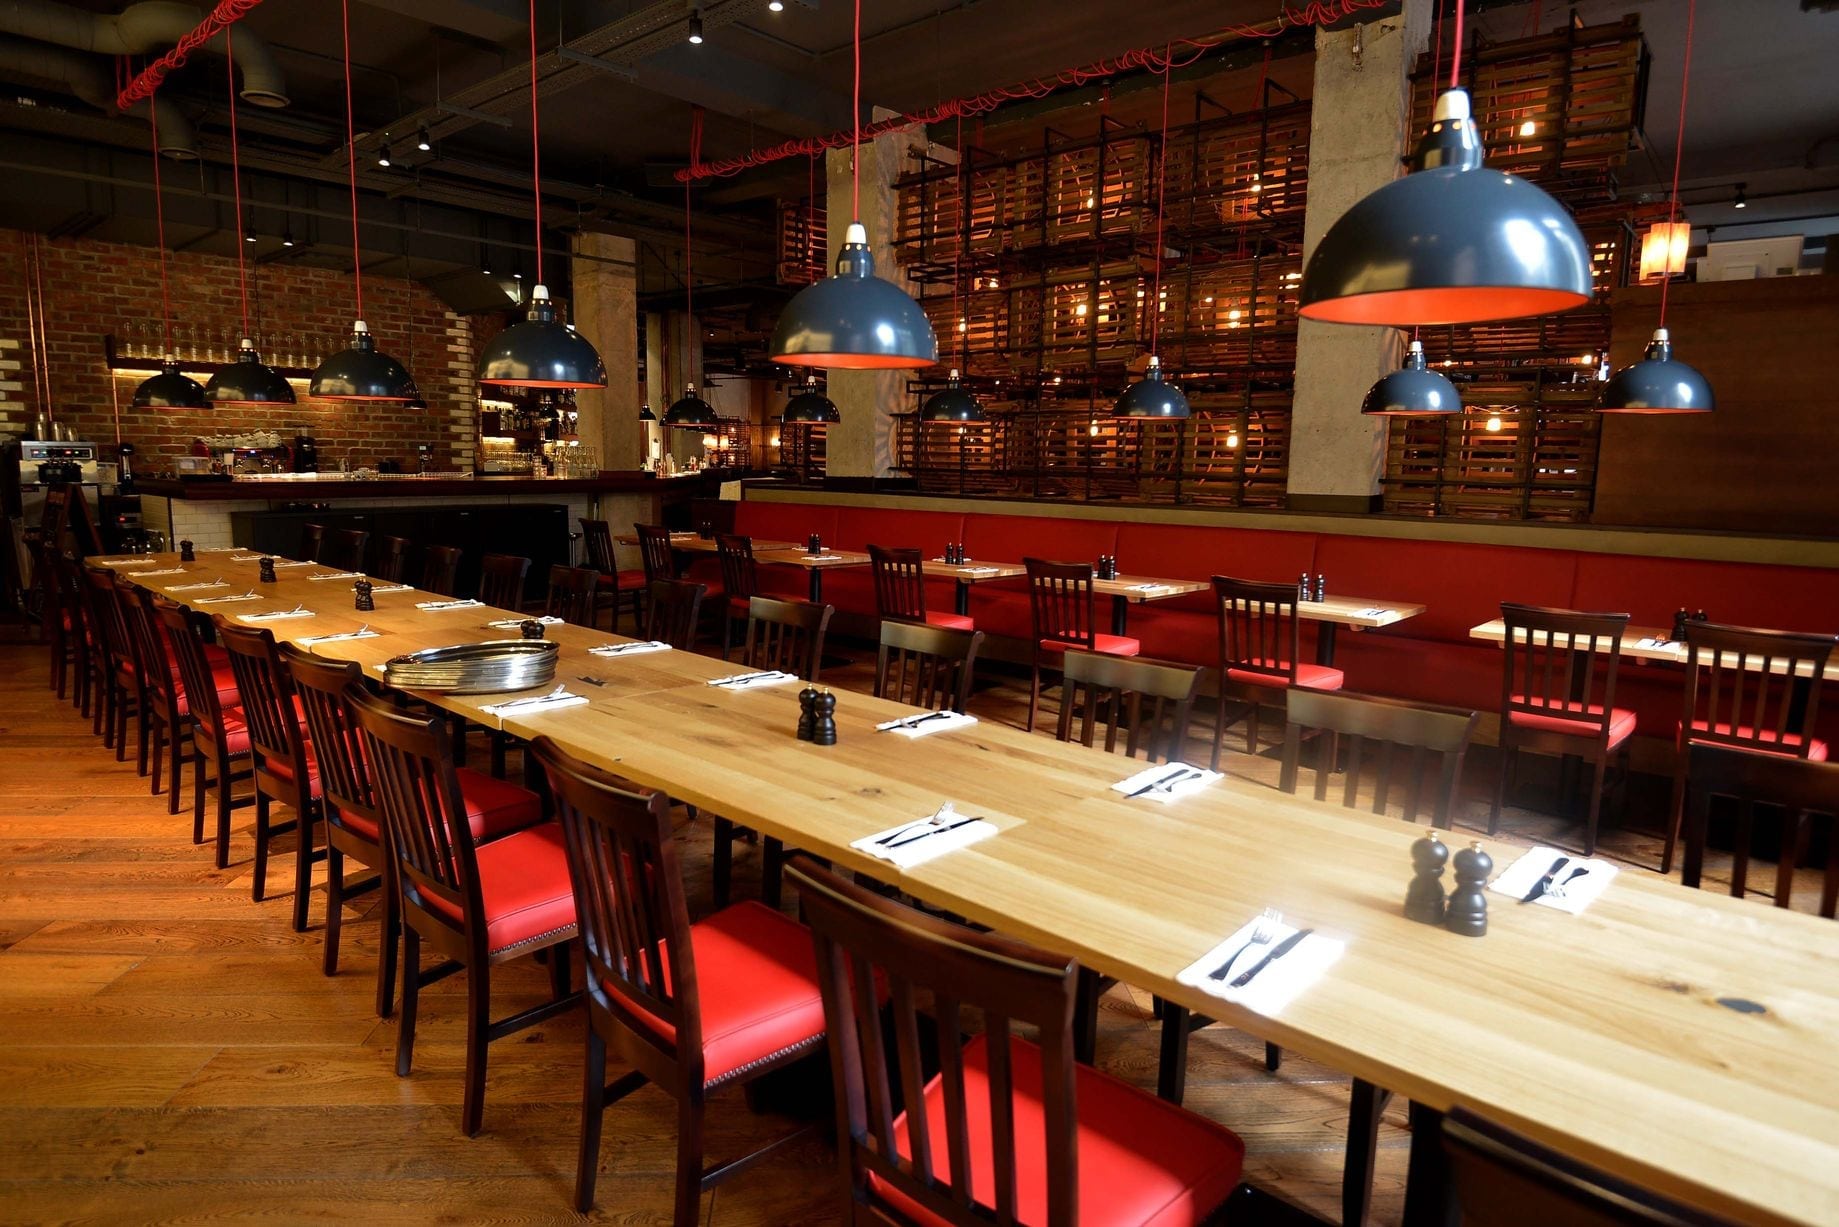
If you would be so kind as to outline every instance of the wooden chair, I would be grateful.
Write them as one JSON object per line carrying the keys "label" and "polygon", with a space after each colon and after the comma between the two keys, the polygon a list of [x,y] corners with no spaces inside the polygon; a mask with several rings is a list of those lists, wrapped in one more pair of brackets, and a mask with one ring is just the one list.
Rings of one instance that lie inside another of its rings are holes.
{"label": "wooden chair", "polygon": [[452,597],[457,594],[457,569],[463,553],[459,547],[444,545],[431,545],[426,548],[421,579],[417,586],[425,591],[443,596]]}
{"label": "wooden chair", "polygon": [[721,572],[722,630],[722,658],[726,661],[732,648],[732,631],[736,619],[750,619],[750,599],[760,592],[757,570],[750,537],[729,533],[721,533],[716,536],[718,558]]}
{"label": "wooden chair", "polygon": [[[787,868],[814,936],[838,1115],[837,1133],[844,1171],[843,1220],[852,1224],[915,1223],[981,1227],[996,1223],[1112,1225],[1202,1221],[1227,1200],[1239,1183],[1245,1145],[1231,1132],[1074,1060],[1074,961],[927,915],[839,878],[799,855]],[[936,1031],[938,1072],[928,1079],[921,1026]],[[874,986],[885,980],[892,1015],[885,1026]],[[1017,1025],[1037,1030],[1033,1043],[1016,1035]],[[930,1018],[921,1019],[920,1000],[930,999]]]}
{"label": "wooden chair", "polygon": [[1295,689],[1341,690],[1345,674],[1329,666],[1304,662],[1300,659],[1300,622],[1296,612],[1297,590],[1292,584],[1258,582],[1217,575],[1211,581],[1218,615],[1220,676],[1211,767],[1218,771],[1225,730],[1238,720],[1227,721],[1228,704],[1234,700],[1245,703],[1246,754],[1257,754],[1262,700],[1274,690],[1284,695]]}
{"label": "wooden chair", "polygon": [[1115,753],[1120,729],[1125,732],[1124,756],[1134,758],[1141,749],[1149,762],[1180,761],[1185,751],[1189,717],[1201,674],[1200,669],[1174,662],[1115,656],[1089,651],[1066,651],[1063,662],[1064,694],[1056,729],[1057,741],[1072,741],[1076,709],[1078,714],[1077,740],[1086,747],[1094,746],[1099,724],[1104,726],[1104,751]]}
{"label": "wooden chair", "polygon": [[1058,661],[1068,650],[1081,650],[1125,657],[1138,655],[1141,646],[1135,638],[1099,633],[1096,629],[1095,595],[1091,564],[1054,562],[1030,557],[1023,560],[1028,576],[1031,605],[1033,642],[1031,690],[1026,730],[1033,731],[1039,701],[1043,665]]}
{"label": "wooden chair", "polygon": [[1674,781],[1661,872],[1670,874],[1683,815],[1688,744],[1705,743],[1824,762],[1828,757],[1828,744],[1814,736],[1825,669],[1836,644],[1832,636],[1799,634],[1689,620],[1684,631],[1687,648],[1684,713],[1677,731]]}
{"label": "wooden chair", "polygon": [[882,620],[873,695],[933,710],[966,711],[972,685],[976,658],[984,638],[983,632],[959,630],[904,620]]}
{"label": "wooden chair", "polygon": [[322,565],[341,570],[364,570],[369,535],[369,531],[350,529],[328,529],[325,533],[317,560]]}
{"label": "wooden chair", "polygon": [[325,526],[315,523],[303,525],[300,549],[300,560],[318,562],[320,559],[326,532]]}
{"label": "wooden chair", "polygon": [[[476,843],[469,822],[456,820],[469,809],[440,718],[417,719],[353,686],[344,693],[364,736],[365,756],[387,833],[383,840],[394,861],[394,889],[403,924],[403,988],[397,1051],[397,1074],[406,1077],[411,1069],[420,988],[460,970],[467,972],[467,1040],[462,1126],[467,1136],[476,1134],[482,1122],[488,1044],[573,1008],[579,997],[570,991],[570,944],[576,933],[575,909],[561,827],[543,821],[484,845]],[[490,1011],[490,968],[511,959],[547,950],[553,999],[493,1022]],[[446,959],[433,968],[421,968],[423,941]]]}
{"label": "wooden chair", "polygon": [[[143,718],[151,725],[151,792],[160,793],[163,761],[167,769],[168,813],[178,813],[183,762],[193,754],[188,696],[179,674],[175,652],[156,610],[154,594],[147,588],[129,587],[121,591],[127,630],[136,644],[144,696]],[[213,670],[220,705],[235,706],[240,699],[232,677]]]}
{"label": "wooden chair", "polygon": [[[607,1108],[650,1081],[678,1103],[678,1151],[674,1224],[696,1227],[701,1194],[811,1130],[801,1129],[741,1157],[704,1170],[704,1114],[710,1094],[772,1072],[818,1051],[825,1033],[811,934],[795,921],[755,901],[737,904],[690,924],[667,799],[569,755],[547,737],[538,737],[532,749],[546,773],[566,837],[585,966],[589,1027],[575,1205],[584,1214],[593,1208],[603,1116]],[[609,1052],[630,1070],[609,1085],[606,1071]]]}
{"label": "wooden chair", "polygon": [[139,719],[144,697],[135,652],[127,631],[113,573],[104,567],[84,568],[85,595],[90,605],[92,622],[98,627],[103,668],[100,672],[100,717],[104,746],[116,750],[116,762],[126,761],[128,719],[135,718],[138,730],[139,757],[137,761],[137,774],[147,775],[147,728]]}
{"label": "wooden chair", "polygon": [[1797,867],[1809,843],[1811,820],[1816,815],[1825,816],[1828,857],[1822,884],[1820,915],[1833,919],[1839,899],[1839,765],[1785,754],[1693,740],[1688,746],[1687,815],[1682,880],[1687,887],[1700,887],[1714,799],[1734,801],[1737,814],[1734,837],[1730,895],[1743,898],[1758,836],[1757,807],[1764,806],[1774,815],[1777,852],[1774,905],[1789,908]]}
{"label": "wooden chair", "polygon": [[491,607],[519,613],[523,611],[525,580],[531,561],[526,557],[498,554],[485,554],[481,561],[481,573],[477,599]]}
{"label": "wooden chair", "polygon": [[1450,829],[1458,795],[1464,759],[1480,717],[1472,710],[1417,703],[1386,697],[1297,689],[1289,692],[1286,737],[1279,788],[1294,795],[1299,781],[1301,740],[1305,731],[1325,733],[1316,765],[1314,799],[1325,802],[1342,738],[1346,738],[1345,782],[1340,802],[1344,808],[1357,808],[1364,753],[1369,744],[1379,765],[1371,811],[1378,816],[1389,812],[1395,763],[1409,751],[1404,767],[1402,819],[1415,822],[1424,802],[1426,767],[1435,771],[1431,821],[1438,829]]}
{"label": "wooden chair", "polygon": [[[55,588],[62,621],[68,626],[66,639],[69,661],[70,700],[83,716],[90,716],[92,695],[100,692],[97,685],[98,633],[92,622],[82,592],[82,579],[79,565],[60,551],[45,550],[41,544],[47,568],[47,582]],[[57,683],[59,699],[64,697],[64,683],[61,672]]]}
{"label": "wooden chair", "polygon": [[599,574],[603,590],[604,604],[610,605],[613,611],[612,628],[617,633],[620,608],[629,604],[632,610],[635,634],[642,623],[642,605],[649,577],[647,570],[619,570],[613,540],[608,522],[582,517],[580,521],[586,549],[587,565]]}
{"label": "wooden chair", "polygon": [[409,539],[397,536],[383,535],[377,539],[377,557],[370,573],[372,578],[393,583],[404,583],[408,574],[408,556],[413,544]]}
{"label": "wooden chair", "polygon": [[[310,744],[293,682],[270,629],[235,626],[221,616],[216,621],[216,635],[228,652],[241,698],[241,711],[252,753],[255,817],[252,898],[259,903],[266,897],[266,871],[273,838],[292,831],[296,834],[293,923],[296,932],[306,930],[314,862],[325,859],[325,852],[315,848],[322,796],[321,771],[314,745]],[[278,825],[270,821],[270,805],[279,802],[294,813],[294,819]]]}
{"label": "wooden chair", "polygon": [[33,586],[40,594],[39,626],[41,639],[50,647],[48,684],[55,692],[58,699],[63,700],[69,690],[73,668],[80,687],[87,668],[83,619],[74,602],[67,600],[60,568],[55,565],[52,552],[35,529],[24,534],[33,577]]}
{"label": "wooden chair", "polygon": [[705,592],[705,585],[677,579],[658,579],[650,583],[645,608],[644,636],[649,639],[670,644],[673,648],[688,651],[694,650],[699,624],[701,606]]}
{"label": "wooden chair", "polygon": [[[187,713],[192,723],[194,802],[193,843],[202,844],[205,838],[204,812],[206,792],[215,792],[215,864],[218,869],[227,868],[232,811],[254,804],[254,797],[235,798],[235,784],[252,777],[250,735],[239,708],[224,707],[202,636],[205,622],[177,604],[156,597],[154,607],[174,649],[187,699]],[[208,777],[205,768],[207,761],[212,766]]]}
{"label": "wooden chair", "polygon": [[545,612],[549,616],[559,616],[571,624],[593,628],[597,624],[598,596],[602,577],[600,572],[590,567],[576,568],[553,564],[549,570]]}
{"label": "wooden chair", "polygon": [[1621,613],[1586,613],[1503,602],[1501,607],[1505,624],[1503,656],[1499,770],[1487,833],[1495,835],[1516,755],[1523,750],[1563,755],[1567,768],[1562,778],[1568,782],[1570,760],[1576,758],[1595,763],[1584,844],[1585,856],[1594,855],[1608,760],[1620,750],[1626,779],[1627,747],[1636,727],[1635,712],[1613,706],[1622,638],[1629,616]]}
{"label": "wooden chair", "polygon": [[975,631],[975,622],[970,616],[927,610],[922,550],[915,548],[885,548],[870,544],[867,549],[870,556],[879,619],[883,621],[896,620],[922,623],[964,631]]}
{"label": "wooden chair", "polygon": [[1442,1158],[1447,1167],[1461,1222],[1467,1227],[1544,1227],[1553,1223],[1572,1227],[1734,1227],[1731,1221],[1676,1202],[1602,1172],[1510,1130],[1460,1106],[1445,1115],[1441,1128]]}
{"label": "wooden chair", "polygon": [[662,525],[635,524],[644,575],[648,583],[679,578],[675,556],[671,545],[670,530]]}

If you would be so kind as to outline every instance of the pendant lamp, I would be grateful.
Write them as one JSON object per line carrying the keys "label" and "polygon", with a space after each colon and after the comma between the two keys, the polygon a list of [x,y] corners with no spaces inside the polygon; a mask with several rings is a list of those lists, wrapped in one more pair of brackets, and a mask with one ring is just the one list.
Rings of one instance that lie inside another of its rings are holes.
{"label": "pendant lamp", "polygon": [[697,394],[693,384],[686,384],[683,396],[670,405],[663,420],[667,426],[688,429],[702,429],[720,424],[721,418],[711,404]]}
{"label": "pendant lamp", "polygon": [[351,205],[354,297],[356,309],[351,347],[323,360],[310,379],[309,396],[322,399],[335,400],[407,402],[419,395],[412,376],[398,360],[377,349],[364,318],[362,287],[362,261],[358,218],[352,95],[350,69],[349,0],[341,0],[347,113],[347,147],[348,177]]}
{"label": "pendant lamp", "polygon": [[648,404],[642,405],[638,416],[640,421],[646,423],[656,423],[659,419]]}
{"label": "pendant lamp", "polygon": [[861,0],[856,0],[854,29],[855,63],[852,150],[852,218],[836,260],[836,274],[804,288],[787,305],[777,323],[768,350],[773,363],[847,369],[913,369],[938,364],[938,343],[929,320],[913,298],[892,283],[877,276],[865,226],[860,222]]}
{"label": "pendant lamp", "polygon": [[1402,368],[1384,376],[1371,387],[1363,401],[1361,413],[1371,415],[1420,416],[1456,414],[1462,411],[1461,399],[1453,383],[1445,375],[1429,370],[1422,343],[1414,339],[1409,345]]}
{"label": "pendant lamp", "polygon": [[[1157,224],[1153,290],[1151,300],[1151,341],[1148,365],[1142,379],[1127,387],[1114,406],[1113,415],[1122,418],[1181,420],[1189,418],[1191,411],[1184,394],[1176,387],[1164,382],[1158,355],[1160,317],[1165,303],[1160,285],[1162,269],[1166,155],[1158,159]],[[1169,95],[1172,77],[1172,48],[1166,47],[1163,61],[1162,148],[1167,148]]]}
{"label": "pendant lamp", "polygon": [[165,357],[159,373],[145,380],[137,387],[131,403],[136,408],[198,409],[209,407],[204,388],[179,370],[171,342],[171,316],[163,219],[163,196],[160,178],[160,155],[157,125],[157,107],[152,99],[149,104],[153,152],[153,170],[158,236],[162,301],[162,327]]}
{"label": "pendant lamp", "polygon": [[986,420],[986,412],[973,393],[961,386],[959,369],[953,368],[950,372],[946,387],[925,400],[919,412],[921,422],[980,422]]}
{"label": "pendant lamp", "polygon": [[502,331],[485,346],[476,371],[479,383],[552,388],[603,388],[608,383],[604,364],[595,347],[571,326],[557,322],[555,306],[544,283],[544,259],[538,111],[535,0],[529,2],[533,190],[535,206],[536,282],[531,291],[527,319]]}
{"label": "pendant lamp", "polygon": [[1518,318],[1572,309],[1590,301],[1593,291],[1589,248],[1569,211],[1537,186],[1512,174],[1487,170],[1467,91],[1460,88],[1463,5],[1457,1],[1450,88],[1437,99],[1431,126],[1418,145],[1411,172],[1367,195],[1336,221],[1311,254],[1300,284],[1300,315],[1331,323],[1410,326]]}
{"label": "pendant lamp", "polygon": [[[1677,414],[1710,412],[1716,405],[1709,382],[1696,369],[1672,358],[1672,345],[1666,323],[1670,275],[1662,275],[1659,322],[1642,360],[1614,373],[1603,386],[1598,408],[1603,413]],[[1678,186],[1683,148],[1686,110],[1695,21],[1696,0],[1689,0],[1675,161],[1669,207],[1669,225],[1689,233],[1689,224],[1678,221]]]}
{"label": "pendant lamp", "polygon": [[818,387],[815,376],[809,376],[800,392],[788,401],[783,413],[783,420],[786,424],[807,423],[827,424],[841,422],[840,413],[835,405]]}

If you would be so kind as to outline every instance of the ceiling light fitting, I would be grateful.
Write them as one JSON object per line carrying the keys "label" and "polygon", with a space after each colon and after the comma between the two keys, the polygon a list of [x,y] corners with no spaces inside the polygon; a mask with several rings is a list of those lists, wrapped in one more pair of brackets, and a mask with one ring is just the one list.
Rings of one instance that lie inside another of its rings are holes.
{"label": "ceiling light fitting", "polygon": [[[1151,339],[1149,360],[1143,378],[1127,387],[1114,405],[1113,415],[1120,418],[1183,420],[1191,416],[1190,404],[1178,387],[1164,382],[1158,354],[1160,319],[1166,296],[1161,286],[1162,260],[1164,251],[1163,226],[1166,180],[1166,159],[1159,159],[1157,186],[1157,234],[1155,251],[1153,299],[1158,308],[1151,313]],[[1167,147],[1170,91],[1172,80],[1172,45],[1165,46],[1161,127],[1163,148]]]}
{"label": "ceiling light fitting", "polygon": [[1361,412],[1368,415],[1407,416],[1447,415],[1460,412],[1462,408],[1460,397],[1453,383],[1443,374],[1429,370],[1422,343],[1415,339],[1410,342],[1402,367],[1384,376],[1373,385],[1363,401]]}

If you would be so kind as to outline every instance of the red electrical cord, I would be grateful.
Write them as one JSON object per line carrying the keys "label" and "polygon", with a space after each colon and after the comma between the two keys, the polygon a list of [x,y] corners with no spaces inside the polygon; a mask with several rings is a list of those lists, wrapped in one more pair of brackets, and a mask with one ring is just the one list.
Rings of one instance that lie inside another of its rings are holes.
{"label": "red electrical cord", "polygon": [[[229,89],[229,119],[232,144],[233,187],[238,228],[240,232],[245,225],[240,190],[240,173],[239,144],[236,113],[236,83],[232,31],[225,29],[226,61]],[[238,233],[236,245],[238,257],[241,309],[242,337],[249,337],[248,292],[244,249],[247,245],[246,235]]]}
{"label": "red electrical cord", "polygon": [[361,256],[359,240],[358,203],[355,164],[355,137],[354,133],[349,25],[349,0],[341,0],[342,18],[344,88],[347,107],[347,136],[348,176],[351,210],[353,253],[353,272],[357,319],[365,319],[362,293]]}
{"label": "red electrical cord", "polygon": [[[1165,66],[1161,121],[1161,141],[1158,165],[1157,225],[1154,267],[1154,298],[1151,303],[1152,331],[1151,355],[1156,355],[1159,343],[1159,324],[1162,311],[1161,284],[1164,232],[1168,122],[1172,69]],[[1168,49],[1169,55],[1165,60],[1172,57],[1172,43]]]}
{"label": "red electrical cord", "polygon": [[1460,78],[1464,33],[1464,0],[1455,0],[1454,10],[1453,41],[1451,60],[1450,89],[1460,88]]}
{"label": "red electrical cord", "polygon": [[157,120],[157,109],[149,98],[149,108],[153,156],[153,184],[155,192],[157,237],[158,241],[162,306],[162,358],[172,353],[170,304],[168,286],[167,251],[163,222],[163,202]]}
{"label": "red electrical cord", "polygon": [[[1676,141],[1675,163],[1671,183],[1668,220],[1670,226],[1677,221],[1679,180],[1682,158],[1691,61],[1694,35],[1696,0],[1688,0],[1688,9],[1679,114]],[[1662,277],[1659,316],[1659,326],[1664,328],[1666,319],[1668,291],[1672,276],[1668,275]]]}
{"label": "red electrical cord", "polygon": [[862,128],[861,101],[861,0],[854,1],[852,127],[852,221],[860,221],[859,192],[860,173],[859,158],[859,148]]}
{"label": "red electrical cord", "polygon": [[117,109],[126,111],[139,101],[151,99],[169,72],[183,65],[191,53],[205,46],[219,31],[225,31],[257,6],[262,0],[221,0],[198,26],[180,38],[173,48],[141,72],[119,92],[116,102]]}
{"label": "red electrical cord", "polygon": [[544,285],[542,199],[541,195],[537,57],[535,0],[528,0],[531,90],[533,189],[535,208],[536,266],[536,284]]}

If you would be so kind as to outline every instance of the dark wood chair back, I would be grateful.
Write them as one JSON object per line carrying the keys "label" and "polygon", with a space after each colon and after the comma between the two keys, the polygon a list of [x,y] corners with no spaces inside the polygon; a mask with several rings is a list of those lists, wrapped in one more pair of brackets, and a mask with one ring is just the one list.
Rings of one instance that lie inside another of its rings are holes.
{"label": "dark wood chair back", "polygon": [[413,544],[409,539],[397,536],[383,535],[378,538],[375,562],[370,572],[371,577],[395,583],[405,582],[408,574],[408,556]]}
{"label": "dark wood chair back", "polygon": [[1056,730],[1056,739],[1094,746],[1100,724],[1104,729],[1104,750],[1115,753],[1120,730],[1126,734],[1124,752],[1130,758],[1142,751],[1150,762],[1178,760],[1184,755],[1189,716],[1202,671],[1197,668],[1173,662],[1070,650],[1064,658],[1065,697],[1060,709]]}
{"label": "dark wood chair back", "polygon": [[524,596],[525,578],[531,562],[527,557],[498,554],[487,554],[482,557],[478,599],[489,606],[515,612],[522,612]]}
{"label": "dark wood chair back", "polygon": [[417,586],[425,591],[443,596],[452,597],[457,594],[457,572],[462,553],[459,547],[444,545],[431,545],[426,548],[421,580]]}
{"label": "dark wood chair back", "polygon": [[1605,743],[1608,739],[1622,640],[1630,615],[1619,613],[1589,613],[1503,602],[1501,606],[1506,632],[1503,648],[1502,717],[1518,712],[1597,725],[1597,734]]}
{"label": "dark wood chair back", "polygon": [[1345,779],[1340,804],[1356,809],[1365,758],[1378,760],[1372,813],[1387,814],[1399,763],[1404,771],[1402,819],[1415,822],[1424,802],[1427,770],[1434,772],[1431,796],[1433,825],[1449,830],[1459,790],[1464,759],[1480,716],[1476,711],[1415,703],[1392,698],[1294,688],[1287,694],[1288,722],[1279,787],[1288,794],[1297,791],[1301,744],[1307,731],[1329,733],[1316,765],[1314,799],[1326,801],[1339,745],[1346,744]]}
{"label": "dark wood chair back", "polygon": [[1675,1202],[1597,1170],[1463,1108],[1456,1108],[1443,1118],[1442,1146],[1449,1163],[1452,1185],[1464,1227],[1545,1227],[1551,1223],[1570,1227],[1733,1227],[1732,1222]]}
{"label": "dark wood chair back", "polygon": [[1682,879],[1685,886],[1700,887],[1714,801],[1724,799],[1734,803],[1736,814],[1730,894],[1741,898],[1747,890],[1750,863],[1758,837],[1758,806],[1763,807],[1773,820],[1778,848],[1774,906],[1789,908],[1801,851],[1811,844],[1809,827],[1817,816],[1825,819],[1828,856],[1822,887],[1820,914],[1831,919],[1839,902],[1839,764],[1695,741],[1688,748],[1686,845]]}
{"label": "dark wood chair back", "polygon": [[679,650],[694,650],[702,601],[707,590],[704,584],[678,579],[658,579],[649,582],[646,609],[646,624],[644,634],[649,639],[666,643]]}
{"label": "dark wood chair back", "polygon": [[300,549],[300,560],[319,561],[323,546],[326,530],[324,526],[316,523],[310,523],[303,526]]}
{"label": "dark wood chair back", "polygon": [[122,586],[118,593],[126,631],[134,646],[140,677],[150,704],[157,706],[168,728],[176,732],[184,727],[179,716],[178,700],[185,691],[175,667],[166,629],[159,619],[152,590],[136,586]]}
{"label": "dark wood chair back", "polygon": [[173,647],[187,699],[189,713],[197,730],[216,747],[224,744],[224,716],[210,664],[204,651],[203,620],[176,603],[155,597],[154,607]]}
{"label": "dark wood chair back", "polygon": [[936,710],[965,711],[973,681],[975,661],[984,639],[983,632],[944,628],[911,621],[884,618],[881,624],[874,691],[875,696]]}
{"label": "dark wood chair back", "polygon": [[670,539],[670,529],[659,525],[634,524],[641,556],[641,562],[648,584],[663,580],[675,580],[678,576],[675,558]]}
{"label": "dark wood chair back", "polygon": [[90,607],[92,619],[100,633],[100,646],[110,669],[125,681],[132,682],[137,670],[136,655],[122,611],[122,604],[113,572],[104,567],[84,566],[85,595]]}
{"label": "dark wood chair back", "polygon": [[759,592],[757,570],[750,536],[720,532],[716,537],[718,556],[725,597],[729,600],[752,597]]}
{"label": "dark wood chair back", "polygon": [[923,554],[918,548],[884,548],[872,544],[868,546],[879,618],[884,622],[891,619],[924,622],[926,617]]}
{"label": "dark wood chair back", "polygon": [[1058,562],[1028,557],[1023,560],[1028,575],[1034,640],[1058,640],[1078,648],[1090,649],[1096,644],[1095,594],[1091,564]]}
{"label": "dark wood chair back", "polygon": [[[308,779],[306,740],[300,721],[291,674],[282,661],[274,636],[269,628],[238,626],[220,616],[215,621],[215,632],[221,646],[227,651],[252,749],[255,753],[256,780],[280,793]],[[273,777],[269,764],[284,763],[285,777]]]}
{"label": "dark wood chair back", "polygon": [[[1010,1041],[1016,1024],[1039,1029],[1047,1223],[1057,1227],[1077,1221],[1077,1154],[1073,1022],[1075,963],[1009,939],[976,931],[917,911],[844,880],[800,854],[786,868],[814,936],[838,1113],[838,1134],[853,1203],[869,1212],[857,1222],[908,1222],[876,1188],[884,1185],[945,1222],[969,1226],[1016,1222],[1017,1157],[1012,1103],[1015,1090]],[[980,1029],[986,1042],[992,1138],[976,1142],[969,1136],[964,1034]],[[920,999],[929,998],[936,1029],[945,1128],[937,1132],[925,1111],[907,1110],[903,1148],[896,1143],[895,1116],[924,1101],[928,1074],[920,1042]],[[972,1145],[989,1147],[988,1161],[976,1165],[993,1177],[986,1207],[970,1187]],[[885,976],[891,1017],[885,1024],[874,987]]]}
{"label": "dark wood chair back", "polygon": [[812,683],[818,680],[827,628],[834,610],[831,605],[754,596],[750,600],[743,660],[752,669],[772,669],[792,673]]}
{"label": "dark wood chair back", "polygon": [[715,498],[696,498],[690,500],[689,508],[692,527],[699,534],[705,537],[711,537],[718,533],[734,532],[738,501]]}
{"label": "dark wood chair back", "polygon": [[1217,575],[1211,579],[1218,617],[1220,667],[1223,675],[1227,669],[1268,676],[1292,687],[1296,681],[1300,647],[1300,624],[1296,610],[1298,591],[1292,584],[1262,582]]}
{"label": "dark wood chair back", "polygon": [[596,625],[597,596],[602,572],[592,567],[574,568],[553,564],[549,570],[545,612],[548,616],[558,616],[570,623],[591,628]]}
{"label": "dark wood chair back", "polygon": [[326,530],[317,560],[323,565],[343,570],[364,570],[366,555],[370,534],[364,530],[334,528]]}
{"label": "dark wood chair back", "polygon": [[607,521],[582,517],[578,520],[582,529],[585,557],[584,565],[601,574],[612,576],[618,573],[613,538]]}
{"label": "dark wood chair back", "polygon": [[1833,636],[1800,634],[1688,620],[1684,633],[1688,652],[1685,689],[1684,729],[1689,740],[1743,748],[1762,749],[1806,759],[1812,749],[1825,668],[1836,644]]}
{"label": "dark wood chair back", "polygon": [[362,671],[356,662],[327,660],[290,646],[283,649],[283,656],[305,719],[319,769],[328,822],[367,842],[373,842],[367,832],[352,830],[345,821],[346,814],[355,816],[379,832],[382,825],[365,755],[363,735],[345,697],[346,690],[361,679]]}

